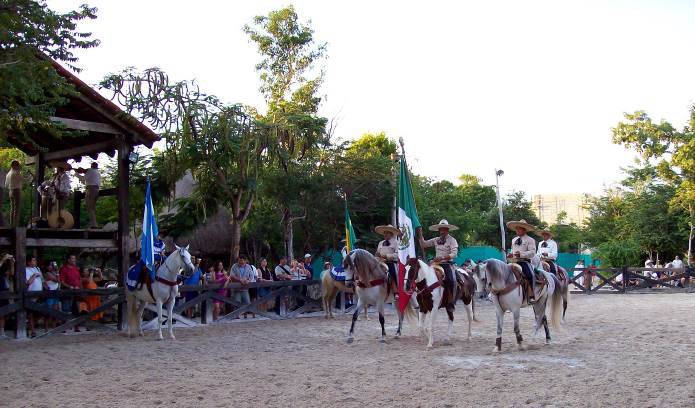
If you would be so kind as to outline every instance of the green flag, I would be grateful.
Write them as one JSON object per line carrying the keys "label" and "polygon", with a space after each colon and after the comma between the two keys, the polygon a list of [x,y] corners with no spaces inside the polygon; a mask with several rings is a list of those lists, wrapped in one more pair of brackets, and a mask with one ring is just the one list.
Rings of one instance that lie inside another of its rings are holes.
{"label": "green flag", "polygon": [[351,221],[348,209],[347,200],[346,198],[345,203],[345,232],[346,236],[345,240],[348,253],[354,249],[355,249],[356,238],[354,230]]}

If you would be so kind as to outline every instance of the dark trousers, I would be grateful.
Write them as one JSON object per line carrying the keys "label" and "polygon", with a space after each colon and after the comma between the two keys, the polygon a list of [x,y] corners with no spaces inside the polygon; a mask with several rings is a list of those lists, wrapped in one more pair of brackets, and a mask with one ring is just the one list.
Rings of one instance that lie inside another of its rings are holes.
{"label": "dark trousers", "polygon": [[518,262],[521,267],[523,272],[527,279],[531,282],[532,288],[535,288],[535,274],[529,261],[520,261]]}
{"label": "dark trousers", "polygon": [[449,263],[440,263],[443,269],[445,274],[444,281],[444,289],[448,292],[449,296],[450,304],[454,304],[455,302],[454,295],[455,283],[452,265]]}
{"label": "dark trousers", "polygon": [[386,262],[387,267],[388,269],[388,273],[389,277],[392,282],[397,282],[397,276],[396,263],[394,262]]}
{"label": "dark trousers", "polygon": [[557,276],[557,266],[554,260],[546,260],[550,267],[550,272]]}

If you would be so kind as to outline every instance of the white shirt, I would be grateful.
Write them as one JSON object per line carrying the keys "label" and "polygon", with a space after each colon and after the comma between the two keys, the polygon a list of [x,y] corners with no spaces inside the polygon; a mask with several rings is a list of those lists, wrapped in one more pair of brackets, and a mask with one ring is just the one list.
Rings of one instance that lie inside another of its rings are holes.
{"label": "white shirt", "polygon": [[84,182],[86,186],[100,186],[100,174],[98,170],[98,169],[89,168],[85,173],[84,178]]}
{"label": "white shirt", "polygon": [[39,291],[43,290],[43,277],[41,272],[38,267],[29,267],[27,266],[25,271],[26,275],[26,281],[28,282],[31,277],[35,274],[39,274],[38,275],[31,284],[27,286],[27,290],[32,291]]}
{"label": "white shirt", "polygon": [[55,180],[54,186],[56,190],[62,193],[68,193],[71,191],[70,176],[66,173],[68,172],[65,172],[59,176],[57,180]]}
{"label": "white shirt", "polygon": [[[557,242],[552,239],[550,239],[546,241],[541,241],[538,246],[537,253],[538,256],[548,258],[556,261],[558,255],[558,251]],[[544,248],[543,246],[544,242],[548,246]],[[542,255],[546,252],[547,256]]]}
{"label": "white shirt", "polygon": [[12,169],[6,174],[5,181],[5,188],[10,189],[22,189],[23,178],[20,170],[16,170]]}
{"label": "white shirt", "polygon": [[683,264],[684,265],[682,260],[679,259],[677,260],[672,261],[672,267],[675,268],[683,268]]}

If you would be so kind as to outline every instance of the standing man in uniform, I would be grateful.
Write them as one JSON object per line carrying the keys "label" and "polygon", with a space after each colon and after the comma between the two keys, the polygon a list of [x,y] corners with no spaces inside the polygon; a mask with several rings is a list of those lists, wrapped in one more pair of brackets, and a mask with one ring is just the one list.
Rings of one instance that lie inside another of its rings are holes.
{"label": "standing man in uniform", "polygon": [[98,168],[98,164],[95,160],[91,165],[90,169],[78,169],[77,171],[85,175],[78,175],[78,177],[85,185],[85,201],[86,207],[89,217],[89,224],[88,228],[97,228],[96,215],[96,205],[99,194],[100,182],[100,174]]}
{"label": "standing man in uniform", "polygon": [[512,262],[518,263],[521,267],[524,274],[531,284],[527,289],[528,303],[531,304],[535,303],[535,295],[534,291],[535,285],[535,274],[531,262],[536,253],[536,244],[534,239],[530,237],[527,233],[535,230],[535,227],[523,220],[517,221],[511,221],[506,224],[507,228],[513,230],[518,234],[512,239],[511,252],[508,256]]}
{"label": "standing man in uniform", "polygon": [[396,267],[398,259],[398,242],[396,238],[400,231],[395,227],[389,224],[375,227],[375,232],[383,236],[385,239],[379,242],[375,255],[376,257],[387,265],[388,270],[389,282],[392,291],[397,297],[397,269]]}
{"label": "standing man in uniform", "polygon": [[24,181],[24,178],[21,172],[21,166],[19,160],[13,160],[11,163],[11,169],[7,174],[5,180],[5,188],[8,192],[10,203],[10,226],[13,228],[18,227],[21,213],[21,195],[22,185]]}
{"label": "standing man in uniform", "polygon": [[557,276],[557,269],[556,262],[558,254],[558,246],[556,241],[552,239],[553,235],[551,231],[547,230],[538,231],[538,235],[542,236],[543,240],[539,245],[537,251],[537,255],[544,261],[548,262],[550,269],[553,274]]}
{"label": "standing man in uniform", "polygon": [[458,230],[458,227],[448,223],[447,219],[442,219],[438,224],[430,226],[429,231],[439,231],[439,237],[426,240],[424,240],[421,229],[419,229],[419,242],[422,249],[426,248],[435,247],[435,257],[432,261],[440,264],[445,272],[444,287],[449,296],[450,302],[454,302],[455,296],[454,292],[455,288],[455,283],[452,265],[458,253],[458,242],[448,232]]}

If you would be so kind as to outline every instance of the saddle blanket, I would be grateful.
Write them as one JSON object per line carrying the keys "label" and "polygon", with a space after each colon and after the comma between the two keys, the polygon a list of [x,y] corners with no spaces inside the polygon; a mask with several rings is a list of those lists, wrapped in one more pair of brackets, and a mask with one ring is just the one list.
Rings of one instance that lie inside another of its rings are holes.
{"label": "saddle blanket", "polygon": [[333,267],[331,270],[331,276],[335,281],[339,281],[343,282],[346,280],[346,276],[345,272],[343,268],[339,266],[340,267]]}
{"label": "saddle blanket", "polygon": [[129,268],[126,278],[126,285],[129,290],[132,291],[136,290],[140,282],[142,282],[143,278],[142,274],[144,269],[149,273],[151,281],[154,282],[155,278],[155,274],[153,270],[148,269],[142,261],[138,261],[137,263]]}

